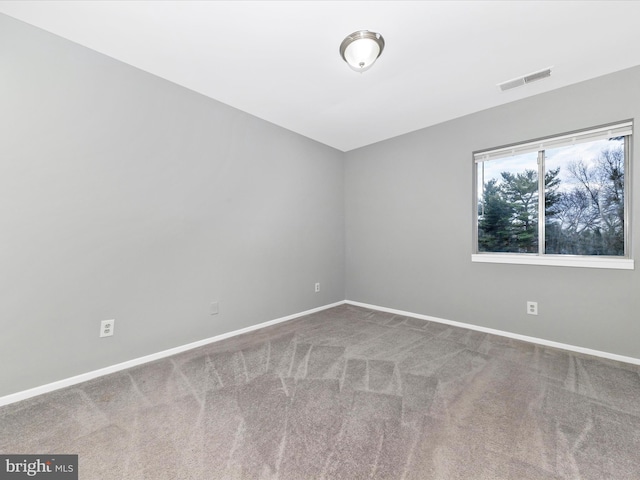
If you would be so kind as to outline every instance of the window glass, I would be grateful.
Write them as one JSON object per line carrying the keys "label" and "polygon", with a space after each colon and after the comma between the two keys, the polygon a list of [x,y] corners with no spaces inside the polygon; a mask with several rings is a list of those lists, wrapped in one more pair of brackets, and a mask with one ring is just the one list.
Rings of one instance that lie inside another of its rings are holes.
{"label": "window glass", "polygon": [[529,153],[478,163],[479,196],[478,227],[478,249],[482,252],[503,252],[538,253],[538,152]]}
{"label": "window glass", "polygon": [[482,152],[474,154],[476,169],[476,253],[522,254],[539,256],[606,257],[629,258],[628,248],[629,234],[625,219],[629,217],[628,207],[629,183],[625,176],[629,163],[629,150],[632,122],[595,128]]}
{"label": "window glass", "polygon": [[624,185],[625,165],[624,138],[617,138],[584,143],[545,151],[546,178],[545,201],[545,253],[550,254],[624,256]]}

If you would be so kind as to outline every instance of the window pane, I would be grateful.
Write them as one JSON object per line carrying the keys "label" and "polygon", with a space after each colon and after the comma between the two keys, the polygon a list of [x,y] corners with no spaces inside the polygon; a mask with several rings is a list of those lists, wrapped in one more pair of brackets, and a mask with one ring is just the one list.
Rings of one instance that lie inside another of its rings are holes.
{"label": "window pane", "polygon": [[547,150],[545,154],[545,245],[547,254],[600,255],[624,256],[624,171],[625,165],[624,136],[608,140],[602,140]]}
{"label": "window pane", "polygon": [[538,253],[538,178],[537,151],[505,158],[477,163],[478,193],[478,252]]}

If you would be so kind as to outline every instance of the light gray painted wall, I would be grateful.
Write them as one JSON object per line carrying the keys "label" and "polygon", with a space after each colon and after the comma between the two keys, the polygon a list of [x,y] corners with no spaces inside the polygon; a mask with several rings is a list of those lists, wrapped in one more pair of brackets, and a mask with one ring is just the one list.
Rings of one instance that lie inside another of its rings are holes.
{"label": "light gray painted wall", "polygon": [[[472,263],[472,151],[632,118],[640,118],[640,67],[631,69],[481,112],[350,152],[346,154],[346,299],[502,330],[640,359],[640,264],[632,271]],[[633,200],[633,251],[639,253],[640,171],[636,163],[631,181],[636,190]],[[539,316],[525,315],[526,300],[539,301]],[[637,154],[640,132],[636,132],[634,148]]]}
{"label": "light gray painted wall", "polygon": [[[0,378],[1,396],[344,299],[344,182],[342,153],[33,27],[0,15]],[[98,339],[99,320],[116,318],[115,337]],[[220,300],[220,315],[209,316],[209,302]],[[312,290],[316,280],[323,285],[319,295]]]}

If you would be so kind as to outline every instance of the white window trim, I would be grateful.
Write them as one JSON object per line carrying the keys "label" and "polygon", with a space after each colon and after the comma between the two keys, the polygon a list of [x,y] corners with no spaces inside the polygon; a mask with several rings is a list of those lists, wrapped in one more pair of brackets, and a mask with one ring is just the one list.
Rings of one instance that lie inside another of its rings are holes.
{"label": "white window trim", "polygon": [[[474,238],[474,253],[470,256],[473,263],[491,263],[592,268],[631,270],[635,269],[633,257],[629,250],[626,257],[566,255],[541,254],[537,253],[528,254],[505,252],[506,253],[477,252],[478,245],[477,234],[477,205],[474,199],[475,229]],[[623,122],[561,135],[546,137],[542,139],[482,151],[474,152],[473,157],[475,164],[521,153],[562,146],[614,136],[628,136],[633,134],[633,121],[629,120]],[[631,209],[630,194],[626,194],[625,221],[626,226],[625,241],[627,248],[631,249],[630,207]],[[478,169],[474,169],[474,198],[477,199],[477,181],[476,174]],[[632,166],[630,161],[626,166],[626,175],[630,174]],[[630,155],[631,142],[627,142],[627,150],[626,155]],[[630,176],[625,182],[625,191],[630,185]]]}
{"label": "white window trim", "polygon": [[471,256],[472,262],[530,265],[573,267],[634,270],[634,260],[627,258],[605,257],[594,257],[563,255],[545,255],[541,256],[536,254],[492,253],[478,253]]}
{"label": "white window trim", "polygon": [[474,160],[476,163],[508,157],[524,153],[532,152],[565,146],[574,145],[578,143],[587,142],[619,136],[625,136],[632,135],[633,121],[626,121],[618,124],[581,131],[568,134],[549,137],[535,141],[525,142],[511,146],[484,151],[474,153]]}

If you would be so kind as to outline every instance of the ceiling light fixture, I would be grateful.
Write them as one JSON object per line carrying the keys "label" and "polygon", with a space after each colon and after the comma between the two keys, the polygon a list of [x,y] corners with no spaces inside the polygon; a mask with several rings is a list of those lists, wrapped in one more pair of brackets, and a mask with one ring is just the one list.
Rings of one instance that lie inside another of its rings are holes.
{"label": "ceiling light fixture", "polygon": [[371,32],[367,30],[361,30],[348,35],[342,42],[340,46],[340,55],[352,69],[359,72],[363,72],[367,70],[373,65],[384,49],[385,43],[383,38],[379,33]]}

